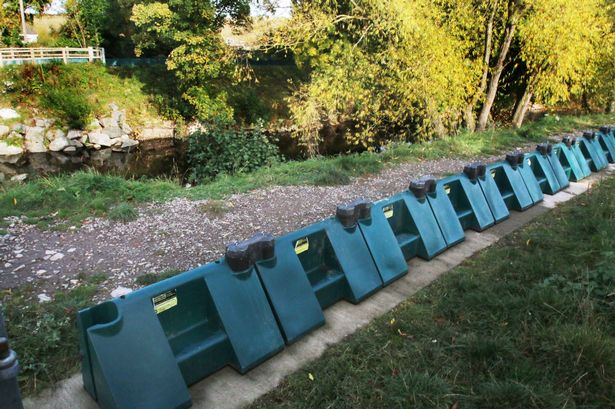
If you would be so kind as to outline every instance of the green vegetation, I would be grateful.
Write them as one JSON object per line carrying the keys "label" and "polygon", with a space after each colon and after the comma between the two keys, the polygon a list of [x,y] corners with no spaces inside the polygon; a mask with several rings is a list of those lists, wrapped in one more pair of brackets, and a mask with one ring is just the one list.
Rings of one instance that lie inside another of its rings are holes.
{"label": "green vegetation", "polygon": [[403,135],[410,141],[431,139],[463,128],[485,130],[496,120],[520,126],[533,102],[553,107],[581,102],[585,108],[612,109],[615,98],[613,91],[613,63],[604,63],[605,50],[613,50],[615,39],[612,22],[615,6],[608,0],[589,0],[580,4],[572,0],[513,0],[497,1],[475,0],[366,0],[358,2],[351,0],[298,0],[293,3],[293,17],[272,36],[273,45],[292,51],[301,67],[309,74],[309,79],[299,85],[289,102],[296,137],[310,155],[316,155],[322,128],[330,124],[350,124],[344,136],[348,144],[370,148],[393,135]]}
{"label": "green vegetation", "polygon": [[113,208],[123,203],[133,206],[146,202],[163,201],[176,197],[186,197],[192,199],[221,199],[229,195],[273,185],[334,185],[348,183],[350,178],[379,172],[386,166],[407,162],[447,158],[474,158],[481,155],[494,155],[527,143],[542,141],[550,135],[585,127],[615,122],[615,115],[604,115],[548,117],[518,129],[504,129],[475,133],[465,133],[452,137],[443,138],[429,143],[407,145],[403,143],[392,144],[381,154],[367,152],[342,156],[285,162],[262,168],[250,173],[234,175],[220,175],[210,182],[190,188],[183,188],[173,180],[127,180],[120,176],[102,175],[87,170],[70,175],[46,177],[22,184],[0,186],[0,218],[11,216],[26,216],[29,221],[43,227],[51,226],[61,228],[79,223],[88,217],[107,216]]}
{"label": "green vegetation", "polygon": [[135,281],[139,286],[147,286],[172,277],[183,272],[179,270],[169,270],[159,273],[150,273],[144,274],[138,277]]}
{"label": "green vegetation", "polygon": [[3,308],[12,348],[19,352],[19,360],[22,371],[18,377],[24,396],[43,389],[78,371],[79,363],[78,336],[75,323],[77,311],[90,305],[99,285],[107,278],[102,275],[86,276],[80,277],[84,284],[72,290],[56,292],[52,301],[40,304],[34,289],[28,286],[13,290],[0,291],[0,300]]}
{"label": "green vegetation", "polygon": [[187,158],[190,171],[190,180],[200,182],[207,181],[224,174],[248,173],[265,166],[269,167],[280,160],[279,148],[269,140],[260,127],[250,131],[222,126],[218,126],[207,130],[193,133],[188,139]]}
{"label": "green vegetation", "polygon": [[110,209],[108,215],[109,219],[117,221],[126,222],[134,220],[138,217],[138,213],[136,209],[131,205],[127,203],[120,203],[120,204]]}
{"label": "green vegetation", "polygon": [[65,65],[53,63],[44,65],[26,65],[5,67],[0,72],[0,105],[18,107],[20,112],[28,117],[35,111],[60,119],[63,126],[86,127],[94,116],[108,115],[111,111],[109,104],[114,103],[126,110],[127,120],[135,127],[159,121],[158,111],[151,98],[146,91],[146,85],[136,77],[125,77],[114,75],[115,71],[96,64],[75,64]]}
{"label": "green vegetation", "polygon": [[615,328],[614,313],[615,269],[615,179],[606,180],[589,193],[575,199],[474,257],[385,315],[325,352],[322,357],[285,379],[279,387],[253,404],[252,408],[517,408],[605,408],[615,406]]}

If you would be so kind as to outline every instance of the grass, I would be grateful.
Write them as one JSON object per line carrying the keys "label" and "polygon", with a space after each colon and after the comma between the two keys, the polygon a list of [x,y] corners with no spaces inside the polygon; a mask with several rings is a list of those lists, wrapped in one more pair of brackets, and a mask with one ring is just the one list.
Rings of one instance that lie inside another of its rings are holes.
{"label": "grass", "polygon": [[136,209],[131,205],[127,203],[121,203],[116,206],[110,209],[108,215],[109,219],[122,222],[128,222],[134,220],[138,217],[138,213]]}
{"label": "grass", "polygon": [[414,296],[392,311],[328,350],[322,357],[285,379],[279,387],[253,404],[251,408],[566,408],[600,408],[615,407],[615,201],[615,179],[609,179],[587,194],[575,199],[474,257]]}
{"label": "grass", "polygon": [[72,290],[56,292],[52,301],[47,303],[39,303],[34,289],[28,285],[15,290],[5,290],[0,293],[0,297],[12,348],[17,351],[21,368],[19,379],[20,386],[25,396],[49,386],[76,372],[79,368],[78,336],[75,323],[77,311],[90,305],[100,283],[106,279],[102,274],[88,277],[81,277],[84,284]]}
{"label": "grass", "polygon": [[590,126],[615,122],[615,115],[601,115],[550,117],[528,124],[520,129],[501,129],[472,134],[465,133],[427,143],[409,145],[403,144],[390,146],[384,153],[378,154],[368,152],[341,156],[287,162],[246,174],[221,176],[209,183],[187,189],[172,180],[128,180],[118,176],[104,175],[89,171],[78,172],[70,175],[46,177],[22,184],[0,186],[0,218],[11,216],[26,216],[29,222],[44,228],[51,226],[61,229],[71,225],[77,225],[89,217],[104,217],[115,214],[120,209],[128,210],[127,204],[133,207],[141,203],[168,200],[175,197],[186,197],[190,199],[209,199],[220,200],[230,195],[274,185],[319,185],[330,186],[349,183],[350,178],[378,173],[386,167],[401,163],[448,158],[472,158],[482,155],[494,155],[530,142],[538,142],[553,134]]}
{"label": "grass", "polygon": [[145,286],[153,284],[158,282],[175,276],[183,272],[183,271],[179,270],[169,270],[159,273],[147,273],[140,276],[134,281],[140,286]]}
{"label": "grass", "polygon": [[0,87],[0,106],[7,106],[15,108],[23,115],[20,121],[27,121],[32,112],[38,113],[36,117],[57,117],[57,114],[48,109],[44,108],[45,90],[50,87],[54,89],[65,90],[84,96],[90,104],[93,110],[92,115],[99,117],[109,115],[111,111],[110,104],[114,103],[126,112],[126,118],[130,125],[136,129],[161,122],[153,96],[147,92],[147,86],[136,77],[123,77],[117,74],[115,69],[105,67],[99,64],[73,64],[61,65],[48,64],[36,66],[11,66],[0,70],[0,79],[3,83],[14,84],[6,89]]}

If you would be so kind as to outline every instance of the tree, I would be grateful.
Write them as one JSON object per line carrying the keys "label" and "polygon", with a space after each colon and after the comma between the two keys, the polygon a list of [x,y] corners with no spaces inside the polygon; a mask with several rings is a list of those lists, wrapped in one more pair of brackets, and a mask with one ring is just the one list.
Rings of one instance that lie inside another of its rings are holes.
{"label": "tree", "polygon": [[427,0],[369,0],[361,1],[294,1],[293,20],[275,35],[273,43],[291,50],[296,56],[298,63],[310,72],[310,80],[299,87],[289,102],[292,116],[297,126],[296,137],[306,146],[309,153],[316,154],[320,129],[326,124],[350,124],[350,131],[344,135],[350,145],[372,147],[385,139],[424,139],[454,129],[459,121],[461,109],[465,103],[469,73],[464,64],[458,41],[437,24],[431,2]]}
{"label": "tree", "polygon": [[65,4],[67,19],[64,29],[66,35],[71,38],[79,42],[81,47],[98,46],[102,43],[103,39],[102,35],[104,30],[108,23],[110,4],[108,0],[67,0]]}
{"label": "tree", "polygon": [[527,12],[519,24],[519,39],[520,57],[526,68],[524,94],[517,104],[513,119],[514,126],[520,127],[524,121],[525,115],[533,99],[550,106],[570,100],[571,95],[583,93],[585,81],[589,74],[590,64],[597,52],[596,48],[602,37],[606,27],[610,25],[599,0],[585,0],[581,2],[566,0],[527,0]]}
{"label": "tree", "polygon": [[512,42],[514,38],[518,22],[525,8],[524,0],[508,0],[506,6],[506,12],[505,27],[500,41],[500,45],[497,52],[495,65],[490,69],[490,76],[486,90],[485,99],[479,116],[478,125],[478,130],[482,131],[486,129],[490,114],[497,95],[498,88],[500,84],[500,80],[505,68]]}
{"label": "tree", "polygon": [[136,46],[135,53],[139,56],[145,50],[155,50],[167,56],[167,69],[175,75],[179,91],[183,99],[192,109],[191,114],[203,121],[213,121],[232,122],[233,112],[227,102],[227,95],[221,84],[224,80],[232,79],[235,73],[234,56],[228,47],[224,44],[220,35],[220,30],[227,19],[236,24],[244,24],[249,17],[250,9],[249,0],[170,0],[166,2],[150,2],[133,5],[131,20],[137,27],[133,37]]}

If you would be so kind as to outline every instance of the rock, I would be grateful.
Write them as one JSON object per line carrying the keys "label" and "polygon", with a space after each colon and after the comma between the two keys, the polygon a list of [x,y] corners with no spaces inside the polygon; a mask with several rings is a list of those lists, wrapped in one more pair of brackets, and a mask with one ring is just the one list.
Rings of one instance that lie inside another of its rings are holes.
{"label": "rock", "polygon": [[46,303],[51,301],[51,297],[45,294],[40,294],[36,297],[38,297],[39,303]]}
{"label": "rock", "polygon": [[77,152],[77,147],[73,146],[68,146],[63,149],[64,154],[65,153],[72,154]]}
{"label": "rock", "polygon": [[77,249],[73,247],[73,248],[68,249],[67,252],[68,253],[72,253],[76,251]]}
{"label": "rock", "polygon": [[59,252],[54,254],[48,259],[51,261],[57,261],[62,259],[63,257],[64,259],[64,254]]}
{"label": "rock", "polygon": [[112,138],[111,141],[112,145],[110,146],[118,146],[122,145],[122,141],[121,138]]}
{"label": "rock", "polygon": [[54,120],[50,119],[44,119],[36,118],[35,121],[35,126],[38,127],[44,128],[48,128],[52,126],[54,122]]}
{"label": "rock", "polygon": [[121,148],[123,149],[128,148],[139,145],[139,142],[135,140],[128,138],[123,138]]}
{"label": "rock", "polygon": [[33,153],[43,153],[48,151],[44,144],[44,128],[38,127],[26,127],[25,143],[25,147],[28,152]]}
{"label": "rock", "polygon": [[15,155],[21,155],[23,152],[23,148],[14,145],[10,145],[4,141],[0,141],[0,155],[6,156]]}
{"label": "rock", "polygon": [[23,124],[19,123],[15,124],[11,127],[12,131],[20,134],[24,134],[25,132],[25,127]]}
{"label": "rock", "polygon": [[124,122],[121,127],[122,131],[126,134],[132,134],[133,132],[133,131],[129,124],[125,122]]}
{"label": "rock", "polygon": [[93,119],[90,123],[87,128],[93,130],[97,130],[101,129],[101,126],[98,120],[97,119]]}
{"label": "rock", "polygon": [[132,292],[132,289],[120,286],[116,288],[111,292],[111,296],[114,298],[117,298],[128,294]]}
{"label": "rock", "polygon": [[69,140],[70,145],[78,149],[80,149],[84,147],[84,144],[79,140]]}
{"label": "rock", "polygon": [[6,135],[8,135],[11,130],[8,126],[2,125],[0,125],[0,137],[2,137]]}
{"label": "rock", "polygon": [[88,139],[89,143],[102,146],[109,147],[112,145],[111,139],[108,134],[101,132],[93,132],[89,134]]}
{"label": "rock", "polygon": [[36,271],[35,275],[36,274],[38,276],[39,276],[43,275],[47,273],[47,271],[43,269]]}
{"label": "rock", "polygon": [[161,139],[170,139],[174,137],[174,127],[156,127],[154,128],[145,128],[142,130],[140,140]]}
{"label": "rock", "polygon": [[62,151],[64,149],[69,146],[69,142],[68,140],[61,131],[57,131],[56,133],[56,137],[50,142],[49,147],[48,145],[49,150],[56,152]]}
{"label": "rock", "polygon": [[16,119],[21,117],[19,113],[13,109],[7,108],[4,108],[0,109],[0,118],[5,120],[12,119]]}
{"label": "rock", "polygon": [[82,136],[82,132],[78,130],[69,130],[66,136],[67,139],[72,140],[80,139]]}
{"label": "rock", "polygon": [[27,174],[17,174],[19,175],[12,176],[10,180],[16,182],[22,182],[26,180],[28,176]]}

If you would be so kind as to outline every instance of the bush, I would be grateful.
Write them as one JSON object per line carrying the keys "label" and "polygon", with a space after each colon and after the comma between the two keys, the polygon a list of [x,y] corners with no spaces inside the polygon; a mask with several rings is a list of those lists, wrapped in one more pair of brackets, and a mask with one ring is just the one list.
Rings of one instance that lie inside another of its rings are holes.
{"label": "bush", "polygon": [[249,172],[264,166],[269,166],[278,161],[280,156],[278,147],[270,141],[260,127],[253,130],[238,129],[217,126],[209,130],[192,134],[188,140],[187,159],[190,170],[190,180],[197,182],[209,180],[220,174],[232,174]]}
{"label": "bush", "polygon": [[55,114],[60,120],[71,128],[83,129],[88,125],[93,109],[86,97],[77,88],[59,88],[61,89],[46,88],[41,98],[42,106]]}

